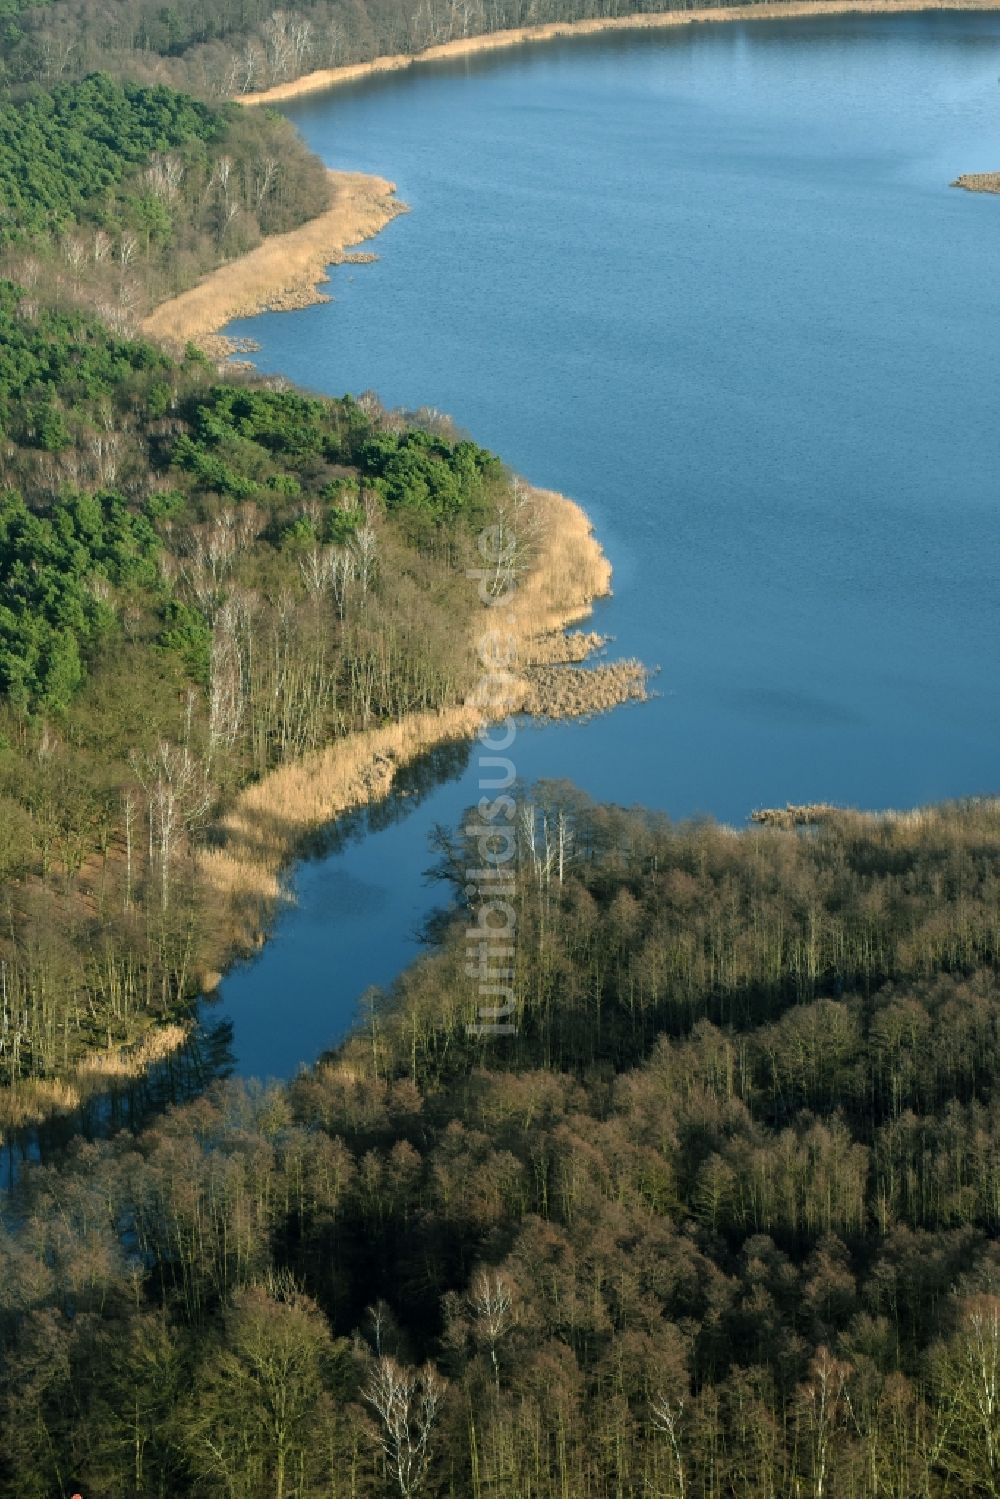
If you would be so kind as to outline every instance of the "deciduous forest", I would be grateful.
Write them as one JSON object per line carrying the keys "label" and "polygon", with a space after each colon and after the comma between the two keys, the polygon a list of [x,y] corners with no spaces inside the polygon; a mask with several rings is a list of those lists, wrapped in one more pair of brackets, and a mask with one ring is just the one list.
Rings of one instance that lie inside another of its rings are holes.
{"label": "deciduous forest", "polygon": [[[566,786],[547,786],[517,804],[517,1037],[473,1043],[464,910],[392,993],[370,995],[365,1025],[338,1051],[284,1090],[221,1086],[138,1135],[74,1146],[59,1164],[28,1171],[2,1249],[4,1491],[31,1499],[55,1493],[269,1496],[697,1496],[963,1499],[996,1494],[1000,1341],[997,1077],[1000,818],[992,803],[882,819],[840,813],[810,832],[686,826],[590,805]],[[463,842],[442,832],[440,872],[465,891]]]}

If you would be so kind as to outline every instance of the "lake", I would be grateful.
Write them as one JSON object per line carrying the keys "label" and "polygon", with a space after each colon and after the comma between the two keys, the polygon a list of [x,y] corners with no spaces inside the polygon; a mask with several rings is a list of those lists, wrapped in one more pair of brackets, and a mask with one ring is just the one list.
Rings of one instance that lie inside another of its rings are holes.
{"label": "lake", "polygon": [[[583,724],[525,725],[512,752],[522,779],[569,778],[598,798],[743,823],[753,807],[819,799],[876,809],[999,790],[998,573],[1000,562],[999,200],[948,188],[958,173],[1000,169],[1000,14],[950,12],[907,16],[846,16],[580,38],[419,68],[298,100],[284,110],[328,164],[390,176],[411,209],[377,239],[378,264],[335,268],[329,304],[231,325],[260,344],[257,365],[329,394],[375,389],[387,405],[442,409],[534,482],[568,492],[585,506],[615,567],[615,597],[595,610],[595,627],[616,636],[614,650],[660,667],[656,700]],[[478,793],[477,767],[461,752],[419,769],[393,804],[345,827],[336,849],[295,871],[296,898],[260,957],[226,977],[219,1006],[233,1018],[239,1071],[284,1077],[343,1035],[368,984],[389,982],[417,951],[416,933],[442,892],[422,879],[433,824],[454,823]]]}

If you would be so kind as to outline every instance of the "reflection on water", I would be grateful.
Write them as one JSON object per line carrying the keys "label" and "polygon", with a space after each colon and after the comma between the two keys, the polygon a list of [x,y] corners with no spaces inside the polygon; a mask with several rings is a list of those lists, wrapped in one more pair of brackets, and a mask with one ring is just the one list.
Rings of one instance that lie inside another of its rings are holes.
{"label": "reflection on water", "polygon": [[281,912],[273,936],[261,953],[226,976],[207,1014],[222,1006],[235,1025],[237,1069],[244,1076],[287,1077],[329,1048],[352,1026],[360,996],[372,985],[387,985],[420,950],[431,910],[442,903],[442,888],[424,878],[431,861],[429,835],[438,821],[456,821],[479,793],[470,787],[476,776],[470,743],[452,743],[432,749],[397,771],[388,797],[343,817],[313,840],[307,858],[293,869],[290,880],[291,905]]}
{"label": "reflection on water", "polygon": [[200,1095],[212,1082],[230,1076],[234,1070],[233,1025],[228,1018],[212,1021],[203,1014],[184,1045],[160,1061],[142,1077],[118,1082],[85,1100],[75,1111],[54,1116],[40,1124],[12,1132],[5,1138],[0,1157],[0,1187],[10,1192],[25,1161],[49,1164],[57,1161],[71,1143],[79,1139],[94,1140],[107,1138],[122,1129],[139,1130],[169,1107],[182,1104]]}

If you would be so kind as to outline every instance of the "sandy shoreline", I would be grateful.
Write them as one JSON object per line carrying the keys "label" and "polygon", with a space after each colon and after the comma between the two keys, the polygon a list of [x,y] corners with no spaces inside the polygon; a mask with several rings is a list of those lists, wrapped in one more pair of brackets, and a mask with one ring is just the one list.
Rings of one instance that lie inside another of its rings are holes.
{"label": "sandy shoreline", "polygon": [[994,11],[1000,8],[1000,0],[769,0],[759,4],[650,13],[544,24],[482,34],[435,45],[417,53],[388,55],[366,62],[313,71],[298,78],[261,91],[237,96],[237,102],[247,105],[276,103],[378,74],[403,70],[419,64],[447,60],[519,45],[611,31],[650,30],[689,25],[855,13],[864,14],[910,13],[931,10],[975,10]]}
{"label": "sandy shoreline", "polygon": [[353,172],[330,171],[331,197],[329,206],[295,230],[266,238],[257,248],[209,273],[191,289],[159,305],[141,322],[142,334],[175,348],[191,341],[219,357],[233,350],[232,342],[219,337],[219,330],[233,319],[252,316],[267,310],[289,310],[329,299],[317,288],[325,281],[327,266],[344,262],[348,250],[375,235],[406,207],[395,198],[395,185],[382,178]]}

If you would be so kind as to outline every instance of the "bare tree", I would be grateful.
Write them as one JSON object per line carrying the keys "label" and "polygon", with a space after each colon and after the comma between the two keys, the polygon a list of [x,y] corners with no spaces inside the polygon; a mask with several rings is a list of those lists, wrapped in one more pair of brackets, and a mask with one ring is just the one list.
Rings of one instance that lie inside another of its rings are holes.
{"label": "bare tree", "polygon": [[666,1437],[671,1452],[675,1478],[675,1490],[677,1499],[685,1499],[687,1490],[685,1466],[680,1443],[680,1426],[685,1404],[683,1396],[673,1400],[662,1394],[654,1398],[651,1405],[651,1418],[654,1429]]}
{"label": "bare tree", "polygon": [[252,91],[259,80],[259,76],[265,61],[263,53],[255,40],[248,41],[240,58],[240,74],[239,91],[244,94]]}
{"label": "bare tree", "polygon": [[64,257],[71,270],[74,286],[78,286],[82,268],[87,258],[87,252],[86,247],[82,240],[75,236],[67,236],[63,241],[62,247]]}
{"label": "bare tree", "polygon": [[571,825],[565,809],[560,808],[557,814],[557,859],[558,881],[560,886],[564,883],[565,867],[572,858],[574,837]]}
{"label": "bare tree", "polygon": [[255,163],[254,172],[254,198],[255,206],[259,209],[273,187],[278,169],[278,163],[276,158],[268,155],[258,158]]}
{"label": "bare tree", "polygon": [[223,155],[217,161],[212,180],[219,188],[224,200],[228,205],[229,197],[229,188],[233,166],[232,158],[227,155]]}
{"label": "bare tree", "polygon": [[304,69],[305,64],[313,49],[313,29],[311,20],[304,16],[298,15],[291,18],[289,24],[289,35],[292,51],[294,73],[301,73]]}
{"label": "bare tree", "polygon": [[300,572],[307,594],[312,598],[319,597],[330,588],[336,568],[336,556],[334,547],[320,547],[315,545],[299,561]]}
{"label": "bare tree", "polygon": [[121,799],[124,823],[126,850],[126,877],[123,907],[126,912],[131,908],[133,879],[133,839],[137,807],[135,795],[131,787],[126,787],[121,794]]}
{"label": "bare tree", "polygon": [[208,758],[210,764],[219,746],[230,748],[235,744],[242,722],[245,704],[245,671],[240,639],[240,612],[237,605],[228,601],[218,612],[213,629],[210,666]]}
{"label": "bare tree", "polygon": [[159,867],[162,908],[165,912],[169,905],[172,867],[182,832],[191,833],[210,807],[212,794],[205,767],[186,746],[179,747],[162,740],[152,756],[134,756],[132,764],[146,794],[149,831],[150,861]]}
{"label": "bare tree", "polygon": [[500,1273],[483,1270],[474,1278],[468,1296],[468,1303],[474,1318],[477,1334],[488,1348],[493,1368],[495,1385],[499,1392],[500,1380],[498,1350],[500,1341],[513,1324],[513,1298],[509,1283]]}
{"label": "bare tree", "polygon": [[379,1423],[379,1443],[387,1465],[403,1499],[408,1499],[419,1492],[427,1473],[431,1434],[437,1419],[444,1392],[444,1384],[431,1365],[427,1364],[420,1370],[406,1369],[391,1357],[380,1356],[375,1361],[363,1394],[365,1400],[376,1413]]}
{"label": "bare tree", "polygon": [[290,70],[294,55],[295,47],[290,28],[290,18],[284,10],[275,10],[261,28],[266,49],[269,71],[273,77],[285,77]]}
{"label": "bare tree", "polygon": [[344,37],[340,25],[335,21],[331,20],[327,26],[325,50],[326,62],[328,66],[333,67],[341,60]]}
{"label": "bare tree", "polygon": [[47,78],[55,78],[64,76],[69,68],[74,54],[77,50],[78,44],[76,36],[72,32],[59,35],[43,33],[40,40],[43,73]]}
{"label": "bare tree", "polygon": [[120,237],[118,245],[118,256],[120,265],[124,269],[132,264],[138,251],[139,243],[137,236],[127,229]]}
{"label": "bare tree", "polygon": [[963,1492],[990,1494],[1000,1493],[1000,1297],[981,1293],[960,1303],[957,1329],[951,1339],[938,1350],[937,1365],[939,1435],[936,1456],[963,1485]]}
{"label": "bare tree", "polygon": [[366,597],[374,577],[377,551],[377,538],[374,528],[368,523],[357,529],[350,543],[357,578],[360,584],[362,596]]}
{"label": "bare tree", "polygon": [[845,1386],[851,1371],[850,1365],[835,1359],[825,1347],[820,1347],[810,1364],[809,1379],[799,1392],[800,1406],[811,1450],[811,1493],[814,1499],[824,1499],[827,1494],[832,1452],[841,1416]]}
{"label": "bare tree", "polygon": [[116,430],[93,432],[88,441],[88,447],[94,462],[94,470],[101,485],[112,485],[117,477],[121,438]]}
{"label": "bare tree", "polygon": [[184,165],[180,158],[173,154],[155,154],[146,170],[145,176],[153,194],[164,202],[172,202],[176,199],[184,173]]}
{"label": "bare tree", "polygon": [[380,1358],[386,1356],[390,1348],[395,1348],[398,1340],[398,1326],[392,1310],[384,1299],[379,1299],[376,1303],[368,1308],[365,1319],[368,1327],[368,1334],[376,1355]]}
{"label": "bare tree", "polygon": [[225,82],[221,91],[221,98],[230,98],[238,92],[240,84],[241,68],[241,58],[234,53],[229,61]]}
{"label": "bare tree", "polygon": [[228,507],[216,511],[210,521],[190,526],[177,540],[177,551],[183,559],[180,566],[181,575],[199,607],[212,622],[223,598],[223,582],[229,575],[239,551],[248,545],[256,531],[257,514],[243,515]]}

